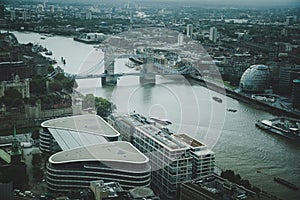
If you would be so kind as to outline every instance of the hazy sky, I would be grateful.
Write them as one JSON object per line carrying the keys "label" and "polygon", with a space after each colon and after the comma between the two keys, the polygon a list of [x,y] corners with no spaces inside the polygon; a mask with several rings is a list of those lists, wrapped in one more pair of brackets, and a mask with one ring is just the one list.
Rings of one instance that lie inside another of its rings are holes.
{"label": "hazy sky", "polygon": [[[170,2],[177,2],[177,3],[181,2],[185,4],[189,2],[200,4],[209,5],[232,5],[241,6],[245,5],[258,6],[256,7],[263,6],[270,6],[270,7],[274,6],[278,6],[282,5],[283,6],[287,6],[300,5],[300,0],[129,0],[130,3],[130,1],[141,2],[145,1],[149,2],[153,1],[154,2],[163,2],[161,1]],[[125,0],[124,0],[125,2],[127,1]]]}
{"label": "hazy sky", "polygon": [[[63,3],[61,2],[71,3],[75,2],[78,3],[82,2],[83,3],[111,3],[113,4],[118,3],[120,4],[129,2],[130,3],[141,3],[139,4],[147,3],[147,5],[151,4],[152,2],[157,6],[158,6],[160,2],[169,3],[172,5],[194,5],[196,4],[200,6],[202,5],[205,6],[224,6],[249,7],[277,7],[300,7],[300,0],[63,0],[65,1],[57,0],[47,0],[45,1],[52,2],[56,2]],[[1,1],[12,2],[13,0],[0,0],[1,4]],[[38,2],[42,2],[45,0],[32,0]],[[14,0],[16,1],[27,1],[31,1],[29,0]]]}

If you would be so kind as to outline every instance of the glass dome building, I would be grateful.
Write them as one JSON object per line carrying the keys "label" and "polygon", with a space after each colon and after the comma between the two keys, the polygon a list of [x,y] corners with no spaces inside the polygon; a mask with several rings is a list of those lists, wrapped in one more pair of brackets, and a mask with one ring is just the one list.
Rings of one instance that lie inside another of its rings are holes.
{"label": "glass dome building", "polygon": [[265,89],[269,88],[270,84],[270,75],[271,75],[269,67],[264,65],[252,65],[244,72],[240,80],[240,88],[243,92],[256,93],[264,92],[266,90]]}

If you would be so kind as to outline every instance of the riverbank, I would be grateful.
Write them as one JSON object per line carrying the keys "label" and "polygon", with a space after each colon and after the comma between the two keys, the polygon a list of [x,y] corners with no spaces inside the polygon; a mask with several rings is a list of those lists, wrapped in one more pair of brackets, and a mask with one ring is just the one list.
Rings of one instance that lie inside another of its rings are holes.
{"label": "riverbank", "polygon": [[269,104],[252,98],[247,96],[240,93],[238,93],[228,87],[227,87],[223,85],[223,87],[217,84],[210,81],[193,77],[189,75],[185,75],[185,76],[190,82],[195,83],[219,93],[227,96],[237,100],[251,105],[259,109],[261,109],[266,111],[272,114],[280,116],[284,115],[289,117],[300,118],[300,113],[298,113],[290,111],[273,106]]}

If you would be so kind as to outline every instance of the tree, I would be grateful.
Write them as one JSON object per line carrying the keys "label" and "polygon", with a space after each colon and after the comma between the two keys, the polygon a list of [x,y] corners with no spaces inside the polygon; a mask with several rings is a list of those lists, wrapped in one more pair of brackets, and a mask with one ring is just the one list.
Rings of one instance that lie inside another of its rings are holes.
{"label": "tree", "polygon": [[34,140],[35,140],[39,139],[39,129],[34,129],[32,132],[31,138]]}
{"label": "tree", "polygon": [[49,90],[52,92],[60,92],[63,88],[63,84],[62,86],[61,82],[57,81],[52,81],[54,82],[50,82],[49,85]]}
{"label": "tree", "polygon": [[5,90],[4,95],[0,100],[0,104],[1,103],[5,104],[5,106],[10,107],[14,107],[21,108],[19,107],[23,106],[23,102],[22,95],[17,89],[12,88],[10,89]]}
{"label": "tree", "polygon": [[114,109],[116,109],[116,106],[112,103],[110,102],[106,99],[99,97],[95,97],[95,106],[97,113],[97,115],[101,116],[102,118],[106,118],[111,114]]}
{"label": "tree", "polygon": [[30,93],[38,95],[45,94],[47,90],[46,89],[46,79],[40,76],[34,76],[30,82]]}

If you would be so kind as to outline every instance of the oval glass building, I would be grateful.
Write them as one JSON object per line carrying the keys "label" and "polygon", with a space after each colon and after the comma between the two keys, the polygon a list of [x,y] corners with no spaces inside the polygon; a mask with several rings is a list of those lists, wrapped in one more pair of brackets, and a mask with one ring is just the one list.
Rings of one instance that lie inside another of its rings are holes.
{"label": "oval glass building", "polygon": [[266,90],[265,89],[269,88],[270,84],[270,69],[268,66],[264,65],[252,65],[244,72],[240,80],[240,88],[243,92],[254,93],[262,93]]}
{"label": "oval glass building", "polygon": [[49,158],[49,163],[47,167],[47,185],[49,190],[57,192],[67,192],[71,190],[76,190],[90,187],[90,181],[101,180],[105,182],[110,182],[112,181],[117,182],[126,190],[138,187],[146,187],[150,186],[151,168],[149,164],[149,159],[128,142],[117,141],[115,142],[110,142],[77,148],[56,153]]}

